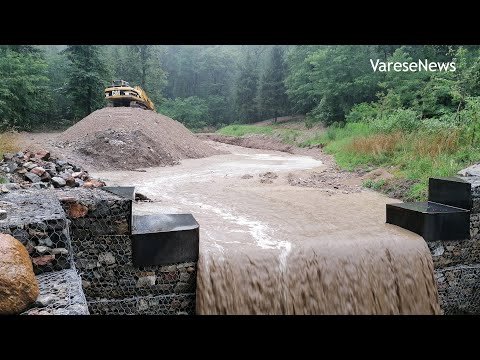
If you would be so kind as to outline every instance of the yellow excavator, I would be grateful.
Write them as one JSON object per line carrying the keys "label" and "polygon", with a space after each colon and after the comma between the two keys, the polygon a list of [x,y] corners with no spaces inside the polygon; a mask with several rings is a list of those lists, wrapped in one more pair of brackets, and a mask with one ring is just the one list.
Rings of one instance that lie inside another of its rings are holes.
{"label": "yellow excavator", "polygon": [[146,110],[150,110],[155,111],[155,107],[153,102],[149,98],[143,89],[139,86],[131,87],[128,82],[121,80],[114,80],[111,86],[105,89],[105,96],[107,100],[107,107],[135,107],[142,108]]}

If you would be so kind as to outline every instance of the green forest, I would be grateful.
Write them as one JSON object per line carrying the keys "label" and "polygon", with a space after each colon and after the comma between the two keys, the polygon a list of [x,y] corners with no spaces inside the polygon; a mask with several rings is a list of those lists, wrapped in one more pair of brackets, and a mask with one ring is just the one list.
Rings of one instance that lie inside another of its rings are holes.
{"label": "green forest", "polygon": [[[320,122],[328,127],[324,132],[312,132],[311,138],[295,144],[301,146],[323,144],[327,152],[334,154],[339,165],[349,170],[365,166],[389,166],[398,178],[414,180],[408,191],[408,198],[424,199],[427,177],[452,175],[461,168],[480,159],[480,46],[412,45],[230,45],[63,45],[2,45],[0,51],[0,128],[26,131],[65,128],[105,105],[103,89],[115,79],[122,79],[144,88],[155,103],[157,111],[180,121],[193,130],[208,129],[227,133],[238,124],[250,124],[261,120],[298,114],[305,115],[305,126],[310,129]],[[371,61],[408,63],[423,60],[455,63],[455,71],[374,71]],[[371,182],[365,185],[380,189],[387,184]],[[248,133],[248,125],[241,133]],[[258,127],[251,132],[261,131]]]}
{"label": "green forest", "polygon": [[156,105],[157,111],[182,122],[192,130],[210,126],[218,127],[235,122],[253,122],[263,118],[278,116],[291,112],[285,86],[287,74],[287,46],[207,46],[193,45],[177,46],[130,45],[106,46],[95,45],[35,46],[24,45],[4,46],[0,48],[0,76],[3,80],[0,86],[0,119],[2,128],[13,128],[19,130],[35,130],[70,125],[97,109],[105,106],[103,90],[115,79],[122,79],[144,88]]}
{"label": "green forest", "polygon": [[[49,45],[41,46],[19,45],[1,45],[0,50],[0,116],[3,127],[31,130],[75,122],[95,110],[105,106],[103,89],[114,79],[122,79],[143,87],[154,101],[159,111],[185,123],[190,128],[252,122],[283,115],[306,114],[308,123],[322,122],[326,124],[356,122],[375,114],[385,119],[401,110],[412,110],[408,114],[438,126],[460,120],[462,111],[473,107],[480,90],[480,46],[425,46],[361,45],[285,46],[243,45],[228,46],[180,45],[157,46],[151,45]],[[457,63],[456,71],[381,72],[373,70],[369,59],[398,62],[424,60]]]}

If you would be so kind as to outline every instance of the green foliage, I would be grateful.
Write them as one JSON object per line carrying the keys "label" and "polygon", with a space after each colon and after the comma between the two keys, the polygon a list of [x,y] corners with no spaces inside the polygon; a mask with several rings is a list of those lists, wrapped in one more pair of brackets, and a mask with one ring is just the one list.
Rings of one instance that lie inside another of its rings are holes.
{"label": "green foliage", "polygon": [[279,46],[275,46],[271,49],[271,53],[268,65],[263,75],[260,86],[258,98],[259,109],[262,117],[266,119],[274,117],[275,121],[278,116],[289,114],[288,105],[288,99],[284,82],[286,75],[286,65],[284,61],[284,50]]}
{"label": "green foliage", "polygon": [[[425,200],[429,177],[448,176],[453,176],[460,170],[480,160],[480,148],[477,141],[474,147],[470,142],[470,138],[464,136],[458,127],[439,129],[431,131],[423,125],[415,131],[410,131],[411,122],[407,121],[407,126],[395,126],[398,132],[392,133],[390,126],[380,130],[376,123],[348,123],[342,128],[337,126],[329,128],[326,133],[309,141],[310,144],[315,143],[326,144],[325,151],[334,155],[338,164],[345,169],[353,170],[359,167],[372,166],[384,167],[393,166],[398,169],[397,176],[407,179],[419,180],[420,182],[412,187],[406,195],[406,199],[417,200]],[[365,186],[377,189],[375,184],[369,182]],[[388,148],[388,152],[380,150],[382,146]]]}
{"label": "green foliage", "polygon": [[208,106],[206,101],[197,97],[190,97],[186,98],[177,98],[173,100],[167,100],[161,104],[157,111],[181,122],[186,126],[190,128],[201,128],[206,126],[208,122],[209,112]]}
{"label": "green foliage", "polygon": [[378,109],[376,104],[366,103],[361,103],[354,105],[346,117],[346,122],[371,122],[377,117],[378,113]]}
{"label": "green foliage", "polygon": [[258,86],[258,76],[254,61],[250,53],[248,53],[244,63],[241,67],[238,78],[236,82],[235,101],[237,112],[237,118],[247,122],[253,122],[257,120],[258,110],[257,111],[256,101]]}
{"label": "green foliage", "polygon": [[[391,109],[412,107],[417,108],[421,106],[420,103],[422,100],[420,93],[424,83],[430,78],[430,73],[425,71],[411,72],[400,72],[390,71],[385,73],[383,81],[379,83],[379,85],[383,91],[380,96],[380,101],[383,106]],[[399,48],[389,57],[387,58],[387,62],[411,62],[414,60],[403,48]]]}
{"label": "green foliage", "polygon": [[216,132],[219,134],[231,136],[243,136],[251,134],[267,135],[271,137],[276,139],[281,142],[287,144],[299,146],[301,136],[305,135],[304,131],[285,128],[280,125],[259,126],[253,125],[232,124],[221,128]]}
{"label": "green foliage", "polygon": [[283,129],[281,130],[283,131],[279,132],[278,136],[283,143],[288,144],[296,145],[297,144],[297,140],[300,136],[300,132],[295,130],[289,129]]}
{"label": "green foliage", "polygon": [[319,47],[299,47],[299,51],[305,56],[288,56],[290,72],[286,80],[287,93],[298,112],[307,113],[309,121],[321,121],[327,124],[337,121],[343,121],[346,114],[355,103],[373,100],[378,89],[379,74],[372,71],[369,58],[376,59],[379,55],[377,46],[323,46]]}
{"label": "green foliage", "polygon": [[466,106],[463,112],[466,119],[465,133],[472,146],[477,145],[478,147],[480,136],[480,97],[467,97],[466,100]]}
{"label": "green foliage", "polygon": [[[470,145],[478,143],[478,107],[475,99],[480,97],[480,46],[412,45],[327,45],[273,46],[251,45],[96,45],[50,45],[42,46],[20,45],[2,45],[0,51],[0,126],[29,129],[69,124],[104,105],[103,89],[112,79],[119,78],[144,87],[159,109],[166,109],[173,118],[177,113],[191,129],[206,126],[218,127],[222,124],[251,122],[281,115],[306,114],[306,126],[310,128],[320,121],[326,124],[339,123],[369,123],[372,133],[404,131],[408,133],[421,130],[427,132],[462,130]],[[456,63],[457,72],[385,72],[373,71],[370,61],[405,62],[424,60]],[[284,135],[286,141],[297,141],[295,135]]]}
{"label": "green foliage", "polygon": [[204,98],[204,99],[208,108],[209,115],[207,121],[206,119],[208,125],[218,126],[224,122],[229,122],[231,116],[233,116],[231,113],[232,104],[233,100],[225,96],[215,95],[210,95]]}
{"label": "green foliage", "polygon": [[68,79],[66,87],[68,96],[71,100],[74,118],[80,119],[97,109],[104,106],[105,102],[104,97],[104,89],[108,82],[107,68],[104,62],[100,46],[96,45],[69,45],[65,51],[69,64],[67,71],[67,77]]}
{"label": "green foliage", "polygon": [[0,128],[17,128],[23,130],[28,130],[39,125],[47,122],[49,118],[49,111],[51,103],[51,98],[48,89],[47,65],[44,59],[43,54],[33,47],[28,46],[24,47],[18,46],[1,46],[0,52]]}
{"label": "green foliage", "polygon": [[387,133],[397,131],[413,132],[421,127],[421,122],[419,114],[412,110],[408,109],[399,109],[393,111],[389,114],[381,118],[377,118],[377,119],[371,122],[371,127],[373,132],[380,132]]}
{"label": "green foliage", "polygon": [[68,96],[67,84],[68,61],[64,52],[52,51],[46,52],[46,61],[48,64],[47,75],[49,79],[49,87],[48,91],[52,99],[51,115],[55,121],[49,124],[49,127],[54,128],[59,124],[65,123],[69,124],[70,122],[64,119],[72,119],[73,115],[71,101]]}
{"label": "green foliage", "polygon": [[162,52],[159,47],[152,45],[128,45],[115,50],[118,57],[116,59],[119,65],[118,69],[114,69],[115,73],[114,79],[122,79],[128,81],[133,85],[137,85],[142,87],[155,104],[160,104],[163,99],[162,92],[167,82],[165,72],[159,65],[159,63]]}
{"label": "green foliage", "polygon": [[242,61],[238,46],[226,46],[173,45],[161,47],[160,55],[160,66],[166,72],[167,82],[163,92],[164,97],[168,99],[181,98],[196,96],[207,101],[210,115],[208,121],[209,125],[217,126],[222,123],[230,123],[237,119],[236,109],[234,105],[235,97],[234,85],[238,74],[238,66]]}
{"label": "green foliage", "polygon": [[413,185],[407,193],[405,197],[406,202],[407,201],[423,201],[427,200],[428,194],[428,179],[425,179],[420,182]]}
{"label": "green foliage", "polygon": [[460,101],[469,96],[480,96],[480,49],[473,47],[459,47],[455,53],[455,58],[458,68],[456,81],[454,85],[454,89],[456,97]]}

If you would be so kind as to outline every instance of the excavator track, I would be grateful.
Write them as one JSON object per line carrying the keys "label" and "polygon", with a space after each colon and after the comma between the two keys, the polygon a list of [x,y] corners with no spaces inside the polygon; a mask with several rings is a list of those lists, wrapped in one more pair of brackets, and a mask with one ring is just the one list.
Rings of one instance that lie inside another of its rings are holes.
{"label": "excavator track", "polygon": [[136,108],[140,108],[146,110],[148,110],[148,107],[145,105],[141,103],[134,101],[130,102],[130,103],[129,107]]}

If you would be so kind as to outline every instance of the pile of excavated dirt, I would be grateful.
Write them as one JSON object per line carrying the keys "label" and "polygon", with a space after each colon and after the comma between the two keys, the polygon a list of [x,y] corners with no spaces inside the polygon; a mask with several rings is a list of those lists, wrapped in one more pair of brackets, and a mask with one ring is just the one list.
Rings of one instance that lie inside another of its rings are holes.
{"label": "pile of excavated dirt", "polygon": [[78,153],[87,158],[87,162],[93,164],[95,168],[131,170],[144,167],[169,166],[177,164],[181,159],[206,157],[220,153],[196,137],[180,123],[166,116],[157,113],[136,108],[106,108],[95,111],[57,137],[57,145],[71,151]]}

